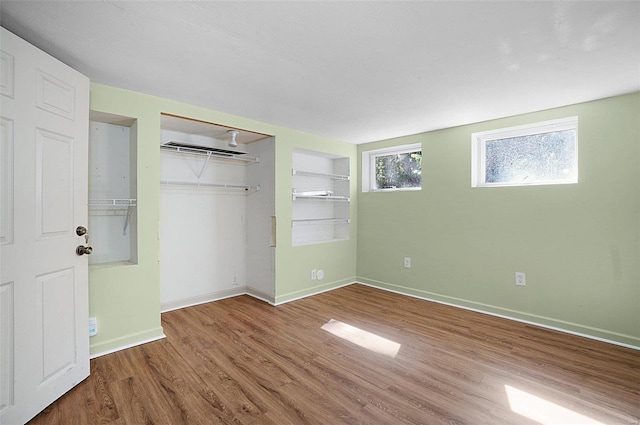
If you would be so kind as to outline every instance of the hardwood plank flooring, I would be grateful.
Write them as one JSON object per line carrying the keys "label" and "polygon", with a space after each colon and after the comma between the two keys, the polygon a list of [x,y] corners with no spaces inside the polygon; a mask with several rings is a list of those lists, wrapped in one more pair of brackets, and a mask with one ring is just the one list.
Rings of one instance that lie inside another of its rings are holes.
{"label": "hardwood plank flooring", "polygon": [[[630,349],[395,294],[360,285],[353,285],[276,307],[242,296],[165,313],[162,318],[166,339],[92,359],[90,377],[34,418],[31,425],[52,424],[297,424],[519,424],[640,424],[640,351]],[[321,329],[331,318],[401,345],[396,357],[379,354]]]}

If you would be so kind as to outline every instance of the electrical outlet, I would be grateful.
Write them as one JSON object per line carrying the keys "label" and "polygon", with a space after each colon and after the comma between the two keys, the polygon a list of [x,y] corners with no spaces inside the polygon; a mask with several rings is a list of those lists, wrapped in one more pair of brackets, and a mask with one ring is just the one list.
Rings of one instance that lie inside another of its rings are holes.
{"label": "electrical outlet", "polygon": [[515,284],[519,286],[526,286],[526,280],[525,273],[523,272],[516,272],[515,275]]}
{"label": "electrical outlet", "polygon": [[317,273],[316,269],[312,269],[310,273],[311,273],[311,280],[316,280],[317,278]]}
{"label": "electrical outlet", "polygon": [[317,272],[317,278],[318,280],[322,280],[324,277],[324,271],[322,269],[318,269]]}
{"label": "electrical outlet", "polygon": [[97,334],[97,319],[94,317],[90,318],[89,319],[89,336],[93,336]]}
{"label": "electrical outlet", "polygon": [[404,268],[411,268],[411,258],[407,257],[404,257]]}

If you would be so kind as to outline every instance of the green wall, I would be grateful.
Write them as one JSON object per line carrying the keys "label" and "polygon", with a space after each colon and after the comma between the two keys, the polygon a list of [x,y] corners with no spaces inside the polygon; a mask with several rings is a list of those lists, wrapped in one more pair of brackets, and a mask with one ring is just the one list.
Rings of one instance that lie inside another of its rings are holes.
{"label": "green wall", "polygon": [[[98,318],[98,334],[90,339],[92,356],[162,337],[160,310],[159,236],[160,114],[164,112],[276,136],[276,195],[277,241],[275,269],[275,303],[280,303],[357,281],[391,290],[640,346],[640,93],[358,146],[199,107],[93,83],[91,87],[91,110],[137,119],[138,165],[138,264],[90,268],[90,315]],[[420,192],[362,193],[356,190],[356,178],[351,181],[351,240],[296,247],[291,246],[291,165],[293,149],[307,149],[351,157],[351,176],[359,175],[361,151],[415,142],[423,142],[423,188]],[[470,188],[471,133],[575,115],[579,116],[579,184],[573,185],[491,188]],[[310,280],[309,269],[325,269],[323,284]],[[514,286],[514,271],[526,272],[527,287]],[[412,269],[404,269],[401,264],[404,256],[412,258]]]}
{"label": "green wall", "polygon": [[[285,302],[352,283],[356,280],[357,216],[357,149],[356,145],[333,141],[301,133],[288,131],[281,141],[276,137],[276,213],[278,220],[277,228],[276,273],[276,304]],[[301,246],[292,246],[292,230],[291,226],[292,212],[292,157],[293,149],[303,149],[324,152],[350,158],[351,182],[351,196],[350,211],[351,223],[349,240]],[[325,273],[324,281],[312,281],[310,275],[311,269],[323,269]]]}
{"label": "green wall", "polygon": [[[358,146],[358,160],[362,151],[422,141],[423,153],[423,187],[421,191],[386,193],[358,193],[358,231],[357,278],[360,282],[404,293],[590,335],[640,347],[640,93],[627,95],[518,116]],[[471,188],[471,133],[570,116],[579,116],[579,184],[566,185],[489,188]],[[515,271],[526,272],[527,287],[514,286]],[[403,269],[403,257],[412,257],[411,269]]]}
{"label": "green wall", "polygon": [[[137,119],[138,221],[138,264],[91,267],[90,272],[90,316],[98,319],[98,334],[91,338],[91,355],[97,355],[158,338],[163,336],[160,320],[159,222],[160,170],[160,116],[163,112],[257,132],[274,135],[276,142],[276,194],[277,240],[275,273],[276,277],[275,302],[284,302],[319,291],[333,288],[355,280],[356,249],[356,180],[352,180],[351,189],[352,195],[351,214],[353,222],[350,240],[303,247],[291,247],[291,196],[292,184],[291,165],[293,148],[311,149],[351,157],[351,170],[356,170],[356,146],[347,143],[314,136],[293,130],[195,106],[93,83],[91,87],[91,110]],[[312,284],[309,273],[310,268],[324,268],[326,275],[322,285]]]}

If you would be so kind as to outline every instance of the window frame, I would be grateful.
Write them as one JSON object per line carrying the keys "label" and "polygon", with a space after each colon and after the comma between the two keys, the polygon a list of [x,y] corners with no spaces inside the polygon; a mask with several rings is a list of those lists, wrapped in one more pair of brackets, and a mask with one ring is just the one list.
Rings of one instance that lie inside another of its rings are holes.
{"label": "window frame", "polygon": [[[471,138],[472,157],[471,182],[471,187],[501,187],[524,186],[572,184],[578,183],[578,116],[564,118],[511,127],[472,133]],[[574,179],[560,180],[542,180],[523,182],[505,182],[491,183],[486,182],[486,144],[491,141],[519,137],[523,137],[559,131],[575,130],[575,145],[574,162],[576,170]]]}
{"label": "window frame", "polygon": [[422,152],[422,142],[418,142],[416,143],[408,144],[385,148],[366,151],[362,151],[362,192],[386,192],[409,191],[418,191],[422,190],[422,180],[420,186],[421,187],[401,188],[383,188],[381,189],[376,187],[375,168],[375,162],[377,157],[398,154],[412,153],[417,151]]}

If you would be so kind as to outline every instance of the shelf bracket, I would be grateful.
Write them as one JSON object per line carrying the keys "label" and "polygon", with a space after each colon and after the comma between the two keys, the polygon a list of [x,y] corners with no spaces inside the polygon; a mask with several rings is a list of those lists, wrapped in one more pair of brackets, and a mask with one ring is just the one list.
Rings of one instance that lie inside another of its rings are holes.
{"label": "shelf bracket", "polygon": [[127,208],[127,212],[124,225],[123,231],[123,235],[126,235],[126,231],[130,221],[130,217],[132,213],[132,211],[135,207],[135,205],[129,205]]}
{"label": "shelf bracket", "polygon": [[199,172],[197,173],[196,174],[198,180],[200,180],[201,177],[206,167],[211,156],[211,152],[209,152],[206,156],[206,157],[202,166]]}

